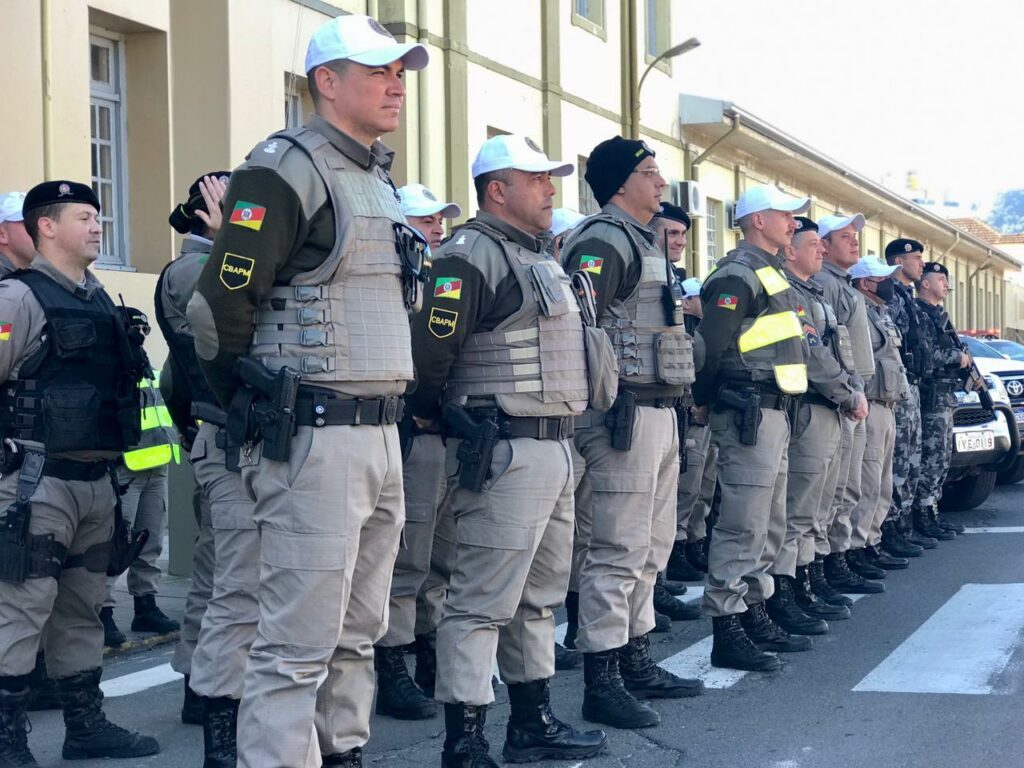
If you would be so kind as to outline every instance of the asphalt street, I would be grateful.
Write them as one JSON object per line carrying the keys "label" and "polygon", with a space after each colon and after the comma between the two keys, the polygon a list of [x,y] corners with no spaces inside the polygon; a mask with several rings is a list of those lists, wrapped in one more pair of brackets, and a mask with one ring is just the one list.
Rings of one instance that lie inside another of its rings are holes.
{"label": "asphalt street", "polygon": [[[852,621],[834,622],[830,634],[815,639],[812,652],[785,655],[782,671],[770,674],[706,671],[712,624],[707,620],[674,624],[671,634],[653,635],[655,657],[675,671],[701,673],[710,687],[702,698],[654,702],[663,719],[661,727],[634,732],[611,730],[609,749],[587,766],[654,768],[692,765],[713,768],[953,767],[1020,768],[1024,763],[1020,745],[1024,684],[1024,486],[1000,487],[980,509],[950,517],[980,531],[963,535],[916,560],[908,571],[889,574],[885,593],[857,600]],[[202,766],[201,728],[179,723],[182,683],[166,668],[173,648],[166,646],[106,661],[107,715],[117,723],[157,736],[163,752],[153,758],[123,762],[152,768]],[[440,714],[433,720],[410,723],[375,717],[364,764],[403,768],[439,765],[444,723]],[[59,712],[32,713],[31,747],[42,766],[61,765],[62,725]],[[582,670],[559,673],[552,684],[553,706],[558,716],[581,727]],[[501,686],[489,715],[488,732],[494,757],[499,757],[509,705]],[[117,765],[109,761],[75,761],[79,767]]]}

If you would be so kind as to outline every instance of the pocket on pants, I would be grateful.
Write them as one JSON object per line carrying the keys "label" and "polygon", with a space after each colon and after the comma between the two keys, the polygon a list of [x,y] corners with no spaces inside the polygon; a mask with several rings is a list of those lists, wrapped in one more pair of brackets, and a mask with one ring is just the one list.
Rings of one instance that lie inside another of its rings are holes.
{"label": "pocket on pants", "polygon": [[618,549],[630,549],[649,546],[651,538],[651,520],[654,501],[654,486],[652,473],[645,471],[628,471],[592,470],[589,474],[591,490],[592,523],[591,546],[610,547]]}
{"label": "pocket on pants", "polygon": [[519,551],[523,551],[529,548],[529,530],[524,527],[500,525],[485,521],[461,519],[456,522],[456,537],[459,544],[486,548]]}

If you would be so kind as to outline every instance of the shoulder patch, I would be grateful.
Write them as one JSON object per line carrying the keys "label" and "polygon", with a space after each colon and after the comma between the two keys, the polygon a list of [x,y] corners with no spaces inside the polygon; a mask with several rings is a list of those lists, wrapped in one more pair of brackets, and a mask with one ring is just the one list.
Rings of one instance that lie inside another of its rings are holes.
{"label": "shoulder patch", "polygon": [[455,311],[432,307],[430,313],[428,320],[428,328],[431,334],[439,339],[444,339],[451,336],[455,331],[459,313]]}
{"label": "shoulder patch", "polygon": [[229,290],[237,290],[245,287],[250,283],[255,260],[251,258],[231,253],[225,253],[219,275],[220,282]]}

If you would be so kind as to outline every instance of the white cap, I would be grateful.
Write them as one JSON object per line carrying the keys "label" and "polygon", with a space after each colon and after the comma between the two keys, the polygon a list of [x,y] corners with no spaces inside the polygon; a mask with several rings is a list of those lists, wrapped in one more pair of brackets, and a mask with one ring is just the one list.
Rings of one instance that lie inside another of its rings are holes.
{"label": "white cap", "polygon": [[332,61],[346,59],[367,66],[384,66],[402,58],[407,70],[420,70],[427,66],[429,59],[428,50],[419,43],[402,44],[397,42],[391,33],[376,20],[368,16],[352,14],[337,17],[318,27],[309,41],[305,61],[305,72],[308,73],[317,67]]}
{"label": "white cap", "polygon": [[17,222],[23,221],[23,206],[25,198],[25,194],[17,191],[12,191],[0,197],[0,223]]}
{"label": "white cap", "polygon": [[832,232],[840,230],[852,224],[856,232],[860,232],[865,225],[866,219],[862,214],[858,213],[851,216],[829,215],[822,218],[818,223],[818,233],[819,237],[823,238]]}
{"label": "white cap", "polygon": [[701,290],[702,284],[700,278],[688,278],[680,283],[684,293],[684,298],[691,298],[699,295]]}
{"label": "white cap", "polygon": [[553,236],[558,236],[575,227],[586,217],[573,209],[567,208],[557,208],[553,210],[551,230]]}
{"label": "white cap", "polygon": [[456,218],[462,215],[461,207],[453,202],[442,202],[427,188],[421,184],[409,184],[398,189],[400,208],[404,216],[430,216],[440,213],[445,218]]}
{"label": "white cap", "polygon": [[795,214],[803,213],[810,208],[810,197],[796,198],[785,193],[775,185],[761,184],[746,189],[737,202],[735,210],[736,219],[755,213],[767,210],[790,212]]}
{"label": "white cap", "polygon": [[879,258],[875,256],[865,256],[853,265],[848,272],[848,276],[852,279],[864,278],[889,277],[893,275],[896,271],[902,269],[901,265],[888,265]]}
{"label": "white cap", "polygon": [[570,175],[574,170],[573,164],[550,160],[539,146],[531,138],[521,135],[499,135],[487,140],[481,147],[472,165],[472,177],[476,178],[486,173],[507,169],[513,169],[532,173],[549,171],[552,176],[561,177]]}

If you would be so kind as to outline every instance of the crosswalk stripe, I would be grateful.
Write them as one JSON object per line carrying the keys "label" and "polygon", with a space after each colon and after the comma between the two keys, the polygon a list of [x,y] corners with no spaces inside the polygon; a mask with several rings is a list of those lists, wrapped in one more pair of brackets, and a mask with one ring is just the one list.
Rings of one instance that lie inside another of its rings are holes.
{"label": "crosswalk stripe", "polygon": [[100,687],[106,697],[119,697],[134,694],[155,687],[166,684],[183,677],[180,673],[174,671],[169,663],[164,664],[107,680],[101,682]]}
{"label": "crosswalk stripe", "polygon": [[1024,526],[1002,526],[998,527],[973,527],[965,528],[964,533],[969,534],[1005,533],[1024,533]]}
{"label": "crosswalk stripe", "polygon": [[1024,584],[966,584],[908,638],[854,687],[853,691],[965,694],[997,694],[998,677],[1009,661],[1024,628]]}

